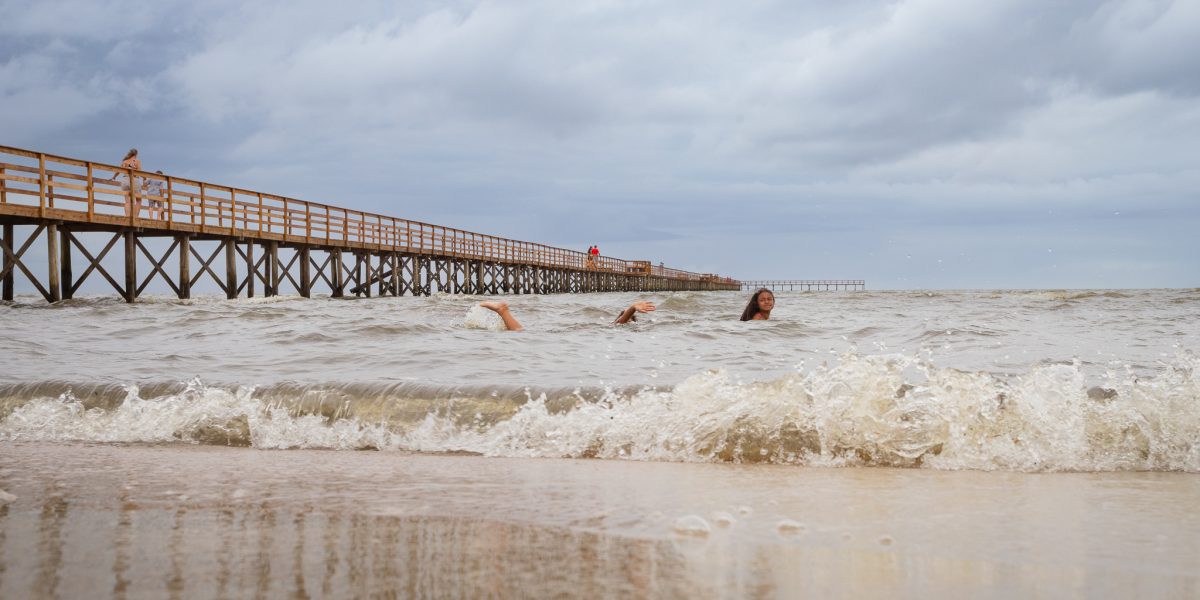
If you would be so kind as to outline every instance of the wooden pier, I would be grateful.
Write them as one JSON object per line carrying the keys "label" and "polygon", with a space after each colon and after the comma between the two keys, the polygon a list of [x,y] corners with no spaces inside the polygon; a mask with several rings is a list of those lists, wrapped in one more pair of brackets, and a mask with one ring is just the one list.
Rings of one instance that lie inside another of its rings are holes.
{"label": "wooden pier", "polygon": [[[738,290],[742,285],[734,279],[655,266],[648,260],[626,260],[520,241],[188,179],[0,146],[0,244],[3,254],[0,282],[3,300],[13,301],[16,273],[22,274],[49,303],[71,298],[90,275],[97,274],[128,302],[134,302],[153,280],[160,279],[181,299],[190,298],[193,287],[201,280],[212,281],[230,298],[295,294],[304,297],[327,291],[331,297],[446,293],[463,294],[535,294],[621,291]],[[123,272],[112,273],[100,263],[114,250],[123,254]],[[37,243],[45,246],[44,264],[32,264],[26,253]],[[107,241],[99,247],[87,248],[83,233],[95,233]],[[139,273],[139,262],[150,267]],[[154,237],[166,241],[147,244]],[[151,247],[166,247],[160,254]]]}
{"label": "wooden pier", "polygon": [[774,291],[862,291],[866,289],[865,280],[764,280],[760,281],[744,281],[740,282],[743,290],[752,290],[764,288]]}

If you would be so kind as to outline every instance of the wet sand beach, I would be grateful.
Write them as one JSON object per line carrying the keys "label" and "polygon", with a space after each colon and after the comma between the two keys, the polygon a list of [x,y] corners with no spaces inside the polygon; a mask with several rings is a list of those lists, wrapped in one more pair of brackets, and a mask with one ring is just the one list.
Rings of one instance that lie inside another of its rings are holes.
{"label": "wet sand beach", "polygon": [[3,442],[0,446],[0,487],[12,497],[0,509],[0,598],[446,597],[451,598],[518,597],[839,598],[896,597],[1194,598],[1200,586],[1200,476],[1181,473],[1029,473],[630,462],[620,461],[502,458],[393,452],[273,451],[194,445],[106,445]]}

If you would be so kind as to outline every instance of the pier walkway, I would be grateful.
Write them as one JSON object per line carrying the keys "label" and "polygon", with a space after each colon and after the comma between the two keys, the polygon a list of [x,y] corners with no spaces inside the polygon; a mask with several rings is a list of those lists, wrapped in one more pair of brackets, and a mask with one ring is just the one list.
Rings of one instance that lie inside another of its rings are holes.
{"label": "pier walkway", "polygon": [[758,281],[740,281],[743,290],[752,290],[763,288],[775,291],[862,291],[866,289],[865,280],[762,280]]}
{"label": "pier walkway", "polygon": [[[228,298],[281,295],[286,289],[305,298],[325,289],[331,295],[428,295],[435,292],[470,294],[535,294],[616,291],[739,290],[741,283],[729,278],[656,266],[649,260],[626,260],[515,240],[193,180],[9,147],[0,145],[0,248],[3,254],[0,283],[4,300],[13,300],[16,273],[22,274],[49,303],[72,297],[90,275],[102,277],[125,300],[132,303],[156,278],[164,281],[179,298],[190,298],[192,287],[202,280],[213,280]],[[107,268],[102,262],[116,246],[121,248],[123,269]],[[88,249],[86,233],[98,234],[106,243]],[[34,244],[44,244],[45,252],[27,253]],[[164,242],[146,245],[147,238],[165,238]],[[161,254],[151,250],[160,246],[167,247]]]}

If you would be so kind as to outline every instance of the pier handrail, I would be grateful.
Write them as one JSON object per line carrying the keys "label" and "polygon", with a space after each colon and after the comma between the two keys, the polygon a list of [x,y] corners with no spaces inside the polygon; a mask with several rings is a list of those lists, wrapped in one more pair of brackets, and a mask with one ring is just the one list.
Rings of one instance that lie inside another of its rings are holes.
{"label": "pier handrail", "polygon": [[[588,253],[464,230],[174,176],[0,145],[0,213],[86,223],[162,229],[186,233],[240,235],[289,243],[336,245],[362,249],[438,255],[506,263],[522,263],[545,267],[664,277],[669,279],[737,284],[736,279],[657,266],[645,268],[650,263],[603,256],[590,259]],[[142,190],[144,181],[158,185]]]}
{"label": "pier handrail", "polygon": [[778,291],[794,291],[799,288],[803,291],[866,291],[866,281],[861,279],[793,279],[791,280],[744,280],[739,283],[743,289],[750,289],[763,288]]}
{"label": "pier handrail", "polygon": [[865,280],[858,279],[852,280],[817,279],[811,280],[746,280],[739,282],[743,285],[754,286],[779,285],[865,285]]}

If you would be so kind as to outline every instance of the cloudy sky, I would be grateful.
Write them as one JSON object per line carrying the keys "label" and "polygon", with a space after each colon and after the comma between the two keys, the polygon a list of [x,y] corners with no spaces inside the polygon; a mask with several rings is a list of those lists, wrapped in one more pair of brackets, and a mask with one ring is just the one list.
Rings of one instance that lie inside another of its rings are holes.
{"label": "cloudy sky", "polygon": [[864,278],[871,288],[1197,287],[1200,275],[1200,0],[962,2],[958,0],[739,1],[255,1],[0,0],[0,144],[115,164],[134,145],[150,170],[581,250],[596,242],[606,255],[743,278]]}

